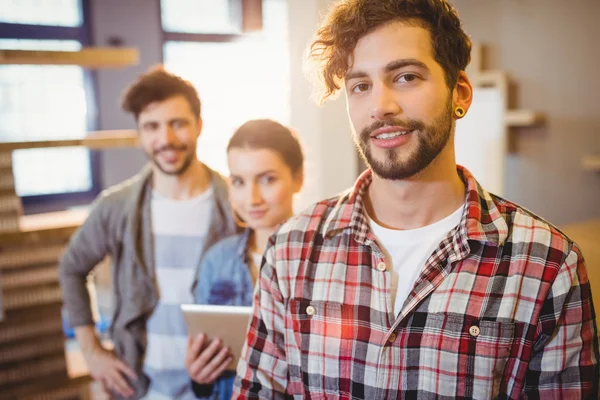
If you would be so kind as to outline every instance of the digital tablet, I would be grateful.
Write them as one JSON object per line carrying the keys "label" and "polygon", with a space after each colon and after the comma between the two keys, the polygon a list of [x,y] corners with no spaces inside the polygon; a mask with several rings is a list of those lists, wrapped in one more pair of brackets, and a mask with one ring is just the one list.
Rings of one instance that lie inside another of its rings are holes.
{"label": "digital tablet", "polygon": [[208,305],[188,304],[182,304],[181,308],[188,330],[188,334],[194,338],[201,333],[207,334],[208,340],[204,343],[209,343],[216,338],[220,338],[224,346],[229,346],[233,359],[227,369],[235,369],[238,361],[241,355],[242,349],[246,339],[246,334],[249,322],[252,315],[252,307]]}

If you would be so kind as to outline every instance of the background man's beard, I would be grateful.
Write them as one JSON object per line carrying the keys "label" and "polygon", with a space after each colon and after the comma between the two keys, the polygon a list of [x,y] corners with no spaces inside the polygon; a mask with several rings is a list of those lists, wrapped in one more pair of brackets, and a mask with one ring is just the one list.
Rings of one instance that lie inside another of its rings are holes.
{"label": "background man's beard", "polygon": [[[167,175],[176,176],[183,174],[187,170],[191,164],[193,160],[194,155],[190,152],[186,152],[186,156],[183,162],[180,167],[175,170],[165,170],[157,158],[156,155],[162,151],[167,150],[171,150],[175,149],[173,147],[160,149],[156,151],[151,159],[154,165],[163,173]],[[182,148],[186,150],[188,148]]]}
{"label": "background man's beard", "polygon": [[[450,98],[443,113],[430,125],[426,125],[420,120],[391,120],[387,122],[377,122],[364,129],[359,135],[355,135],[355,144],[367,166],[377,175],[383,179],[394,180],[406,179],[415,175],[424,169],[437,157],[447,144],[453,128],[452,106]],[[417,141],[417,148],[405,161],[401,161],[396,149],[386,149],[384,153],[385,159],[381,161],[374,158],[369,143],[371,132],[383,126],[399,126],[417,131],[411,134],[417,136],[411,139]]]}

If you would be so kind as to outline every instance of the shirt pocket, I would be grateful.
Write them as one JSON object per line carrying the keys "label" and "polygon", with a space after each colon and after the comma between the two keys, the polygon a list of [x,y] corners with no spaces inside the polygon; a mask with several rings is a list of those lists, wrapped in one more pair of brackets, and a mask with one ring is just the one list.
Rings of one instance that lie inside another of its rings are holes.
{"label": "shirt pocket", "polygon": [[291,379],[301,380],[298,384],[303,385],[305,392],[311,392],[311,398],[322,398],[314,395],[320,392],[325,397],[328,393],[338,395],[343,389],[340,385],[340,380],[344,379],[344,368],[340,364],[340,354],[353,354],[347,350],[352,347],[352,337],[345,337],[352,329],[347,329],[349,321],[344,316],[344,304],[293,299],[289,303],[290,320],[291,326],[288,332],[292,337],[285,338],[288,343],[296,343],[293,347],[288,346],[288,351]]}
{"label": "shirt pocket", "polygon": [[482,399],[491,398],[499,395],[504,379],[504,370],[509,359],[515,331],[515,324],[510,322],[502,322],[486,320],[481,320],[467,316],[436,314],[428,314],[420,342],[422,371],[439,371],[435,374],[431,374],[425,381],[437,386],[437,391],[469,398]]}

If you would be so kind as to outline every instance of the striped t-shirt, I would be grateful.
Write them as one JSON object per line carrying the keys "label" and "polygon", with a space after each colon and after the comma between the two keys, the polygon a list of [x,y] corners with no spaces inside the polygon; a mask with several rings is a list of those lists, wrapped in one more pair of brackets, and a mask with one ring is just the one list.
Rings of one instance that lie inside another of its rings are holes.
{"label": "striped t-shirt", "polygon": [[154,191],[151,204],[155,270],[159,294],[159,301],[152,315],[147,322],[147,346],[143,372],[150,378],[150,386],[145,399],[159,400],[166,399],[186,400],[195,398],[190,385],[190,378],[185,368],[184,363],[187,346],[187,330],[179,305],[194,302],[191,288],[208,230],[213,204],[213,193],[211,188],[197,197],[187,200],[171,200]]}

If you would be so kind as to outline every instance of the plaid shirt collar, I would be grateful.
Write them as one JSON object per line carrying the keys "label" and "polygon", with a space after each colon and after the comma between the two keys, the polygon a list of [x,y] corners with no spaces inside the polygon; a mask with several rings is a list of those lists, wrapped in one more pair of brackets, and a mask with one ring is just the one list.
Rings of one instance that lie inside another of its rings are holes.
{"label": "plaid shirt collar", "polygon": [[[465,201],[466,205],[463,214],[455,232],[453,240],[454,253],[457,260],[465,258],[469,253],[470,249],[468,244],[468,240],[483,242],[497,246],[501,246],[506,240],[508,233],[508,224],[489,193],[482,188],[477,181],[466,168],[457,165],[457,170],[466,187]],[[372,170],[365,170],[358,179],[353,187],[346,194],[341,196],[333,211],[324,225],[324,234],[328,237],[332,237],[348,229],[352,229],[358,242],[364,244],[374,239],[369,227],[369,220],[364,208],[364,199],[367,190],[372,181]]]}

